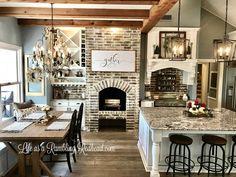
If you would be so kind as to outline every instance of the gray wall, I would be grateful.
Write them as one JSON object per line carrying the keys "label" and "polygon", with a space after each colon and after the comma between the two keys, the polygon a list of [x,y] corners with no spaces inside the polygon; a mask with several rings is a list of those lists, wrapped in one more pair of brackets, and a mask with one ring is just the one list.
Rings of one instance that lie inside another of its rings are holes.
{"label": "gray wall", "polygon": [[33,54],[33,46],[36,44],[37,40],[41,39],[42,38],[43,30],[44,28],[40,26],[23,26],[21,27],[22,37],[22,41],[24,50],[24,54]]}
{"label": "gray wall", "polygon": [[[224,34],[224,21],[217,17],[213,15],[207,11],[203,9],[201,11],[201,25],[199,39],[199,52],[198,56],[202,59],[213,58],[213,40],[216,39],[222,39]],[[228,25],[228,30],[226,31],[230,32],[236,30],[236,28],[230,25]]]}
{"label": "gray wall", "polygon": [[141,50],[140,67],[140,87],[139,85],[140,89],[139,92],[140,100],[143,100],[145,97],[145,78],[146,74],[147,60],[147,34],[141,34]]}
{"label": "gray wall", "polygon": [[[41,39],[43,34],[44,28],[45,27],[35,26],[23,26],[21,29],[22,35],[22,39],[24,54],[33,54],[33,46],[36,44],[37,40]],[[25,96],[26,101],[27,100],[31,99],[36,104],[50,104],[51,96],[51,90],[50,85],[47,80],[45,80],[44,87],[44,96]]]}
{"label": "gray wall", "polygon": [[[201,0],[182,0],[181,3],[181,13],[180,26],[185,27],[199,27],[200,25],[201,7]],[[178,5],[179,7],[178,1],[174,6],[167,14],[168,15],[172,15],[172,20],[170,21],[166,21],[162,20],[159,22],[158,22],[157,26],[173,27],[177,27],[178,23]]]}
{"label": "gray wall", "polygon": [[0,41],[6,43],[14,45],[21,46],[22,44],[21,39],[20,28],[17,23],[17,19],[13,17],[0,17]]}

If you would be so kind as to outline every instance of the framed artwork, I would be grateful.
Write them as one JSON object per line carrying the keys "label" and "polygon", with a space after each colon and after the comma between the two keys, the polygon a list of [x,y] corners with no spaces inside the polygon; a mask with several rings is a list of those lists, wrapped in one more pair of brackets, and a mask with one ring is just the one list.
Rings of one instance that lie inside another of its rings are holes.
{"label": "framed artwork", "polygon": [[25,55],[25,86],[26,96],[44,96],[44,76],[43,69],[39,67],[35,67],[33,61],[33,55]]}
{"label": "framed artwork", "polygon": [[[162,58],[172,58],[172,52],[170,46],[171,37],[174,37],[178,35],[178,32],[176,31],[160,31],[159,33],[159,37],[160,55],[159,57]],[[179,32],[181,38],[186,39],[186,32]],[[184,51],[183,51],[186,56],[186,50],[184,47]],[[187,46],[189,45],[188,43]]]}
{"label": "framed artwork", "polygon": [[135,72],[135,51],[127,51],[99,50],[92,50],[92,71],[103,71],[130,72]]}

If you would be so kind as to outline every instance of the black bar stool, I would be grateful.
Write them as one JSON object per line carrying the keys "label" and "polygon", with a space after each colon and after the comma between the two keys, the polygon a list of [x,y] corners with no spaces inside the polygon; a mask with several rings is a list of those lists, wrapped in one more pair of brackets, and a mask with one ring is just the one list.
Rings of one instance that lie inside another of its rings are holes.
{"label": "black bar stool", "polygon": [[235,135],[233,136],[232,137],[232,141],[234,142],[232,147],[232,151],[231,155],[228,159],[228,160],[230,164],[230,168],[228,173],[229,175],[233,167],[236,168],[236,159],[235,161],[236,156],[234,154],[236,142],[236,135]]}
{"label": "black bar stool", "polygon": [[[197,157],[199,158],[197,159],[200,164],[200,168],[198,172],[198,176],[203,168],[207,170],[208,172],[208,177],[210,172],[210,171],[215,173],[216,174],[220,172],[222,172],[222,177],[224,177],[225,171],[228,167],[228,163],[225,160],[225,151],[223,146],[225,146],[227,142],[228,141],[224,138],[218,136],[212,135],[203,135],[202,138],[203,143],[201,152],[201,156]],[[218,149],[220,149],[222,153],[222,158],[219,158],[218,155]],[[207,154],[207,151],[207,147],[209,147],[209,150]]]}
{"label": "black bar stool", "polygon": [[[195,164],[194,163],[191,159],[191,153],[189,147],[189,145],[191,145],[193,141],[191,138],[180,134],[172,134],[174,135],[170,135],[169,140],[170,138],[171,143],[169,151],[169,156],[166,157],[165,160],[168,165],[168,168],[166,173],[168,173],[170,168],[174,169],[173,170],[173,177],[175,176],[175,171],[180,171],[185,173],[188,172],[188,176],[190,177],[190,173]],[[183,149],[183,153],[182,151]],[[186,151],[187,149],[187,153]]]}

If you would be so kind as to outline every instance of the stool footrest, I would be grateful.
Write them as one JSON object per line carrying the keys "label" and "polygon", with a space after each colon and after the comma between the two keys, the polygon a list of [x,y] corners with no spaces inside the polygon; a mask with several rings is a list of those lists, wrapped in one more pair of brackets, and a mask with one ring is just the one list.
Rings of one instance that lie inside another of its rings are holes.
{"label": "stool footrest", "polygon": [[[203,168],[210,171],[215,172],[222,172],[223,168],[222,164],[223,162],[224,161],[220,158],[213,156],[209,156],[205,155],[203,156],[203,160],[201,163],[201,156],[198,157],[197,160],[200,165],[202,165]],[[229,166],[229,165],[226,161],[225,163],[224,170],[226,171]]]}
{"label": "stool footrest", "polygon": [[231,164],[232,163],[232,165],[235,169],[236,167],[236,159],[235,161],[236,156],[233,156],[233,163],[231,161],[232,157],[231,155],[230,157],[228,157],[229,164]]}
{"label": "stool footrest", "polygon": [[[170,166],[171,168],[176,170],[177,171],[187,172],[190,167],[190,170],[192,170],[195,165],[195,164],[190,158],[190,166],[189,168],[188,161],[189,159],[186,157],[180,155],[176,155],[176,159],[175,163],[174,160],[169,163],[169,158],[170,156],[168,156],[165,158],[165,162],[168,164],[170,164]],[[172,155],[171,154],[171,159],[174,159],[174,155]]]}

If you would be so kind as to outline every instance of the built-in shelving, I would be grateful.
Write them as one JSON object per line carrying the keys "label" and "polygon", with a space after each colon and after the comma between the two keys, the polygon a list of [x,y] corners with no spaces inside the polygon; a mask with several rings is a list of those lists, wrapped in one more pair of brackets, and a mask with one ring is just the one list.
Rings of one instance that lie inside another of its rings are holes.
{"label": "built-in shelving", "polygon": [[86,46],[85,41],[86,37],[84,29],[77,29],[77,31],[66,29],[61,29],[63,37],[66,38],[66,45],[70,48],[71,52],[71,61],[69,65],[64,66],[60,67],[56,67],[54,70],[53,78],[51,82],[52,85],[81,85],[85,85],[86,83],[86,58],[85,54],[86,50],[85,51]]}
{"label": "built-in shelving", "polygon": [[159,70],[157,74],[156,90],[159,92],[175,92],[177,88],[176,87],[176,76],[177,74],[175,69],[162,69],[164,70]]}
{"label": "built-in shelving", "polygon": [[78,85],[76,86],[81,85],[86,85],[86,82],[53,82],[50,84],[58,86],[75,86]]}

